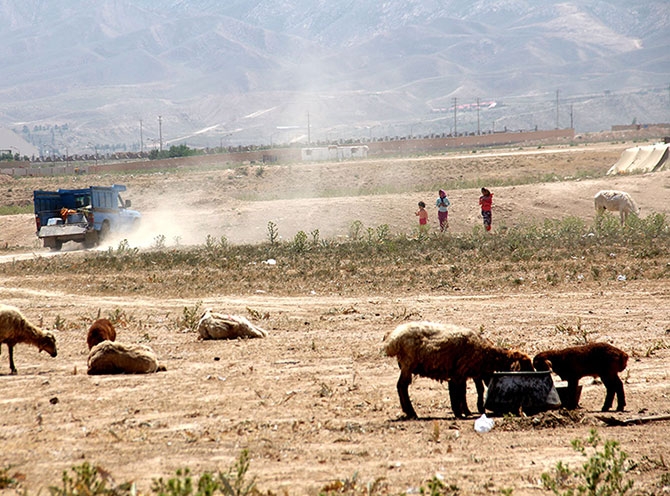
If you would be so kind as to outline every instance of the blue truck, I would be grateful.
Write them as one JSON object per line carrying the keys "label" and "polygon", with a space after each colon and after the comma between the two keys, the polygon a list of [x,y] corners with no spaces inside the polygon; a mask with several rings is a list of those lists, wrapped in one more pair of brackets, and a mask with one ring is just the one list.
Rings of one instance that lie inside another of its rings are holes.
{"label": "blue truck", "polygon": [[113,185],[111,186],[94,186],[78,189],[59,189],[55,191],[34,190],[33,195],[37,237],[43,241],[43,246],[56,251],[60,250],[65,242],[72,241],[82,243],[87,249],[96,246],[112,234],[131,232],[138,228],[141,217],[140,213],[132,209],[130,200],[123,200],[121,193],[127,190],[125,185]]}

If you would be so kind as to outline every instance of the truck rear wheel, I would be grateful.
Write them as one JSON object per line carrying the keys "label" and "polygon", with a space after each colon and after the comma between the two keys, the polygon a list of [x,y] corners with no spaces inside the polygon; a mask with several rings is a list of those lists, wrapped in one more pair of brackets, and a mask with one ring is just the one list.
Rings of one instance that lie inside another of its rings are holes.
{"label": "truck rear wheel", "polygon": [[50,245],[49,248],[50,246],[51,251],[60,251],[62,247],[62,241],[58,240],[53,240]]}
{"label": "truck rear wheel", "polygon": [[105,220],[102,225],[99,234],[99,239],[100,241],[104,241],[108,238],[110,231],[110,225],[109,221]]}
{"label": "truck rear wheel", "polygon": [[97,245],[98,241],[98,235],[96,231],[92,230],[88,232],[87,231],[84,241],[84,247],[88,249],[93,248]]}

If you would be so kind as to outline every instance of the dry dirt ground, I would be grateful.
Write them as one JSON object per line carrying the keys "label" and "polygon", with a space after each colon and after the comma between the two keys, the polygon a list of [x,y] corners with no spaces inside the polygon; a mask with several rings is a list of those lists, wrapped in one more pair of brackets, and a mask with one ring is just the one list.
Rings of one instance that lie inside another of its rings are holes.
{"label": "dry dirt ground", "polygon": [[[582,408],[572,414],[560,410],[524,419],[496,418],[493,431],[481,435],[473,430],[474,419],[456,420],[450,410],[446,385],[418,378],[409,390],[420,420],[403,421],[396,392],[397,364],[381,352],[383,335],[409,317],[483,328],[487,337],[533,354],[543,349],[576,343],[576,337],[556,329],[583,329],[591,339],[611,342],[632,355],[623,377],[627,396],[626,412],[610,414],[619,419],[670,413],[670,284],[666,281],[611,281],[541,292],[526,288],[470,294],[459,292],[410,294],[401,287],[384,295],[362,294],[349,298],[305,292],[300,298],[262,293],[232,295],[204,294],[199,299],[166,299],[156,296],[98,295],[65,293],[44,277],[16,284],[9,278],[0,279],[0,300],[20,307],[30,319],[51,328],[58,318],[65,330],[57,331],[58,357],[52,358],[22,344],[14,350],[19,375],[10,376],[5,346],[0,361],[0,468],[9,467],[32,495],[59,481],[63,470],[87,461],[110,472],[117,482],[134,481],[141,492],[148,492],[153,479],[171,477],[178,468],[189,467],[194,474],[228,469],[246,448],[251,456],[250,475],[257,477],[258,488],[291,494],[315,494],[332,480],[356,477],[364,484],[383,477],[391,493],[418,493],[418,488],[437,475],[464,495],[497,493],[508,488],[516,495],[546,495],[539,478],[561,461],[576,469],[585,459],[570,446],[573,439],[584,439],[594,427],[603,439],[615,439],[631,459],[629,477],[648,494],[668,494],[659,481],[670,469],[670,421],[607,428],[597,417],[605,395],[603,384],[583,378]],[[130,186],[127,195],[147,220],[136,245],[150,246],[163,234],[167,244],[203,243],[207,234],[234,242],[266,241],[268,222],[274,222],[285,240],[299,231],[319,230],[322,237],[345,236],[354,219],[373,227],[386,223],[395,232],[411,232],[416,226],[416,201],[426,200],[435,230],[434,200],[439,183],[476,178],[480,182],[553,172],[566,180],[523,186],[494,187],[494,227],[569,215],[593,219],[592,194],[603,188],[627,189],[637,200],[644,216],[654,211],[669,214],[670,172],[571,181],[579,173],[606,170],[630,143],[534,149],[472,155],[394,159],[336,164],[286,165],[96,177],[0,179],[7,203],[29,203],[32,189],[121,182]],[[85,330],[98,313],[120,317],[117,340],[149,344],[168,371],[145,376],[87,376]],[[249,317],[266,315],[259,323],[271,333],[265,340],[202,342],[177,324],[184,309],[199,305]],[[31,214],[0,217],[0,254],[6,264],[19,257],[48,257],[49,253],[36,245]],[[479,223],[476,188],[452,190],[451,230],[463,232]],[[474,410],[474,388],[469,383],[468,402]]]}

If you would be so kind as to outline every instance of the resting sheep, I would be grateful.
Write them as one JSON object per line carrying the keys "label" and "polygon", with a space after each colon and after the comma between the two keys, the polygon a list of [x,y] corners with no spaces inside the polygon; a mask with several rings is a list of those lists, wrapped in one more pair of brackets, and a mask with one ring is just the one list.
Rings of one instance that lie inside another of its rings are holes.
{"label": "resting sheep", "polygon": [[557,350],[550,350],[539,353],[533,358],[533,364],[538,371],[551,370],[563,380],[567,381],[567,395],[569,399],[563,406],[569,409],[576,409],[578,405],[578,384],[580,379],[587,376],[600,377],[606,388],[606,397],[601,411],[608,411],[612,406],[615,394],[617,395],[617,411],[623,411],[625,406],[624,386],[618,374],[626,368],[628,359],[627,353],[607,343],[598,342]]}
{"label": "resting sheep", "polygon": [[160,365],[154,352],[148,346],[137,344],[129,344],[125,345],[120,343],[109,341],[102,341],[91,349],[88,359],[88,375],[116,374],[143,374],[166,370],[164,366]]}
{"label": "resting sheep", "polygon": [[508,371],[515,370],[533,371],[530,357],[518,351],[500,348],[470,329],[454,325],[425,322],[410,322],[399,326],[385,338],[385,351],[388,356],[396,356],[401,371],[397,386],[401,406],[404,413],[409,419],[418,417],[409,398],[408,388],[412,381],[413,375],[449,382],[449,394],[453,413],[458,418],[471,415],[466,402],[466,382],[468,378],[474,378],[477,389],[478,398],[477,405],[481,414],[484,410],[484,380],[489,379],[495,371]]}
{"label": "resting sheep", "polygon": [[14,363],[13,356],[13,347],[19,343],[26,343],[37,347],[40,352],[44,350],[53,357],[57,356],[56,344],[54,335],[48,331],[43,331],[28,321],[22,314],[18,308],[8,305],[0,304],[0,344],[4,343],[8,346],[9,352],[9,363],[12,376],[18,373]]}
{"label": "resting sheep", "polygon": [[606,210],[619,211],[621,224],[624,225],[629,214],[639,214],[639,207],[628,193],[622,191],[610,190],[600,190],[594,197],[594,204],[597,215],[601,214]]}
{"label": "resting sheep", "polygon": [[87,344],[90,351],[95,345],[96,345],[106,340],[111,341],[115,341],[116,337],[115,329],[111,321],[105,318],[101,318],[96,320],[89,328],[87,334]]}
{"label": "resting sheep", "polygon": [[244,317],[233,315],[226,315],[212,312],[211,308],[207,308],[204,312],[198,324],[199,337],[204,340],[211,339],[262,338],[267,337],[268,333],[263,329],[254,325]]}

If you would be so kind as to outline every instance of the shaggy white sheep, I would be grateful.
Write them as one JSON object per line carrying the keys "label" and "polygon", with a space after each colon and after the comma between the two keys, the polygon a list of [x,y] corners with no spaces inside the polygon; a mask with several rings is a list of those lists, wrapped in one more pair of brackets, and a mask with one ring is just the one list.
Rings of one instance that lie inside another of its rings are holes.
{"label": "shaggy white sheep", "polygon": [[259,327],[254,325],[244,317],[235,315],[226,315],[212,312],[212,308],[207,308],[204,312],[198,324],[199,337],[204,340],[211,339],[226,339],[249,338],[263,338],[268,336],[268,332]]}
{"label": "shaggy white sheep", "polygon": [[13,358],[13,347],[19,343],[26,343],[37,347],[40,352],[44,350],[53,357],[57,356],[56,344],[54,335],[48,331],[43,331],[34,325],[25,318],[18,308],[8,305],[0,304],[0,344],[4,343],[8,346],[9,352],[9,362],[11,374],[14,375],[17,373]]}
{"label": "shaggy white sheep", "polygon": [[165,367],[159,364],[156,356],[152,349],[147,346],[138,344],[123,344],[106,340],[94,346],[89,353],[88,362],[88,375],[116,374],[140,374],[153,373],[159,371],[166,371]]}
{"label": "shaggy white sheep", "polygon": [[639,207],[628,193],[622,191],[612,190],[600,190],[594,197],[594,204],[597,216],[605,212],[606,210],[619,212],[622,226],[629,214],[639,215]]}
{"label": "shaggy white sheep", "polygon": [[529,356],[518,351],[500,348],[470,329],[455,325],[426,322],[410,322],[399,326],[385,338],[385,350],[387,355],[397,357],[400,373],[397,388],[402,410],[409,419],[418,417],[409,398],[408,388],[414,375],[430,378],[441,382],[448,381],[450,399],[453,413],[457,417],[472,415],[466,403],[466,382],[469,377],[475,379],[478,396],[478,408],[481,414],[484,409],[484,381],[490,379],[493,372],[516,370],[533,371],[532,363]]}

